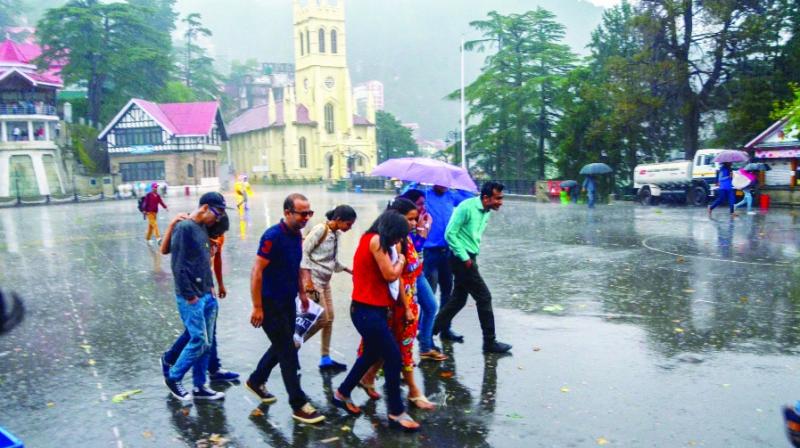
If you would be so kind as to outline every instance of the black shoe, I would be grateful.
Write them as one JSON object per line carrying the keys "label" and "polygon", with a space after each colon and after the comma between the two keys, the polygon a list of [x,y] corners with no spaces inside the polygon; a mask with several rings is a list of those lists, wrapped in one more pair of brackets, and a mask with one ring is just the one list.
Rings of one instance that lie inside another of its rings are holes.
{"label": "black shoe", "polygon": [[194,387],[192,395],[194,399],[211,400],[217,400],[221,399],[225,397],[224,393],[213,390],[204,385],[205,386],[199,387]]}
{"label": "black shoe", "polygon": [[451,330],[446,330],[441,332],[440,337],[441,340],[462,343],[464,342],[464,337],[456,333]]}
{"label": "black shoe", "polygon": [[512,347],[510,344],[503,343],[495,340],[484,342],[483,347],[483,352],[496,353],[505,353],[510,351]]}
{"label": "black shoe", "polygon": [[262,403],[271,404],[278,400],[274,395],[268,392],[266,388],[263,384],[257,386],[248,379],[245,384],[245,387],[257,396],[258,396]]}
{"label": "black shoe", "polygon": [[183,382],[171,380],[169,378],[165,378],[164,384],[169,388],[170,392],[173,396],[179,400],[184,401],[188,401],[192,400],[192,394],[186,391],[182,383]]}

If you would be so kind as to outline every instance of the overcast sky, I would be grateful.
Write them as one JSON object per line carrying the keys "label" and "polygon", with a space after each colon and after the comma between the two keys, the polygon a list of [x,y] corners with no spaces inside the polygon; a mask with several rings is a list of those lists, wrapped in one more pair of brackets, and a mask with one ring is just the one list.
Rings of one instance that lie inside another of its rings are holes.
{"label": "overcast sky", "polygon": [[[462,35],[469,39],[479,36],[468,27],[470,21],[484,18],[489,11],[496,10],[502,13],[523,12],[540,6],[551,11],[566,28],[566,41],[576,53],[585,54],[591,31],[599,24],[604,6],[613,6],[618,0],[346,0],[348,59],[353,83],[376,79],[385,84],[386,110],[395,114],[401,121],[420,123],[422,135],[429,138],[441,138],[458,126],[458,103],[441,99],[459,86],[459,42]],[[256,59],[260,62],[292,62],[292,0],[177,0],[179,13],[199,12],[214,35],[211,41],[213,55],[227,67],[232,60]],[[469,54],[467,60],[467,78],[471,79],[478,74],[485,55]]]}

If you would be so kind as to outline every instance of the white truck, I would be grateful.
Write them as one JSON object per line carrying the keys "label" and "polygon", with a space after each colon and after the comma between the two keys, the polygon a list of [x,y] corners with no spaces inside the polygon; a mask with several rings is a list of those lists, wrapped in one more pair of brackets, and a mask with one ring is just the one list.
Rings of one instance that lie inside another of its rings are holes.
{"label": "white truck", "polygon": [[655,205],[664,200],[686,203],[697,206],[704,206],[712,195],[712,188],[715,184],[717,167],[713,160],[724,149],[701,149],[696,152],[693,160],[682,160],[659,163],[637,165],[634,170],[634,187],[636,196],[641,203],[647,205]]}

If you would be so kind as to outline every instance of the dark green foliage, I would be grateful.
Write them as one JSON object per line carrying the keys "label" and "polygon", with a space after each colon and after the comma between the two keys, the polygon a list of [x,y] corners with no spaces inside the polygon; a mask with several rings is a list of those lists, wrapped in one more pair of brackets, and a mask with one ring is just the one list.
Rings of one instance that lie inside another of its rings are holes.
{"label": "dark green foliage", "polygon": [[390,113],[382,111],[376,111],[376,135],[378,150],[379,163],[392,158],[407,157],[413,157],[419,155],[419,149],[417,144],[412,137],[411,130],[405,127]]}

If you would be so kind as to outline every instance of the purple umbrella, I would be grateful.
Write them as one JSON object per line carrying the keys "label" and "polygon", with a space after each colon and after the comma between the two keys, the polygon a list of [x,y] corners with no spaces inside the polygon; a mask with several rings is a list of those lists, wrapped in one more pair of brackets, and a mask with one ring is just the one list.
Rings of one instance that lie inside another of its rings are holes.
{"label": "purple umbrella", "polygon": [[425,158],[398,158],[388,160],[380,164],[372,171],[371,176],[384,176],[397,179],[447,187],[474,192],[478,191],[475,183],[465,169],[436,160]]}
{"label": "purple umbrella", "polygon": [[733,150],[724,150],[715,157],[714,160],[715,163],[731,163],[746,162],[750,159],[747,153],[743,151]]}

